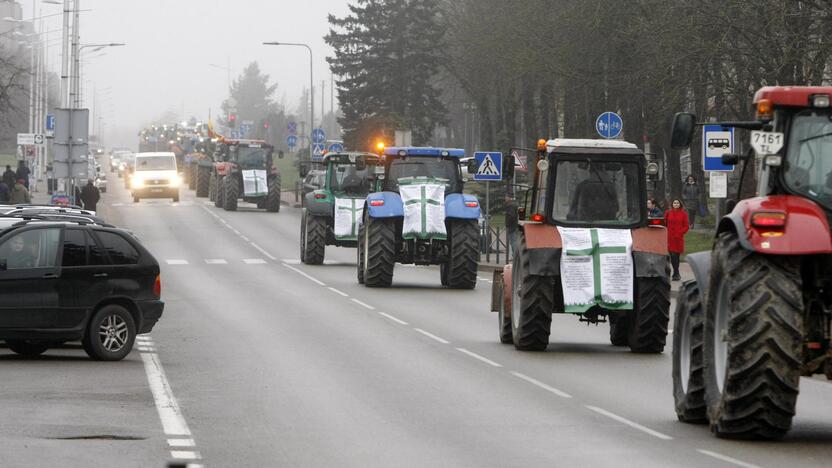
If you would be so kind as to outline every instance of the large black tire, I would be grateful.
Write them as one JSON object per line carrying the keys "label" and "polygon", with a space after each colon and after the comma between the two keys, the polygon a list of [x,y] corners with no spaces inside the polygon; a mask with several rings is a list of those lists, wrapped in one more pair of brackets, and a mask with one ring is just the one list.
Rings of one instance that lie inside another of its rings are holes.
{"label": "large black tire", "polygon": [[514,259],[512,273],[512,301],[511,321],[513,341],[516,349],[526,351],[544,351],[548,345],[551,326],[551,320],[553,309],[555,305],[555,292],[556,282],[554,277],[533,275],[529,274],[529,254],[524,237],[518,247],[519,254]]}
{"label": "large black tire", "polygon": [[611,316],[609,320],[610,324],[610,341],[613,346],[628,346],[629,344],[630,322],[629,311],[614,318]]}
{"label": "large black tire", "polygon": [[266,201],[266,210],[269,212],[279,212],[281,205],[281,179],[280,174],[275,175],[270,184]]}
{"label": "large black tire", "polygon": [[196,186],[198,167],[196,162],[192,162],[187,165],[186,170],[186,174],[188,185],[188,190],[195,190]]}
{"label": "large black tire", "polygon": [[110,361],[119,361],[128,355],[132,349],[135,340],[136,332],[135,323],[130,313],[122,307],[117,305],[107,305],[98,310],[90,321],[82,341],[82,345],[87,354],[95,360]]}
{"label": "large black tire", "polygon": [[368,287],[388,287],[392,284],[395,262],[396,243],[395,222],[391,219],[366,217],[364,223],[364,237],[358,241],[363,242],[364,256],[363,264],[357,267],[363,268],[364,285]]}
{"label": "large black tire", "polygon": [[364,223],[360,223],[358,230],[358,239],[356,251],[357,276],[357,280],[359,284],[364,284],[364,260],[365,256],[363,239],[365,238],[364,229]]}
{"label": "large black tire", "polygon": [[206,168],[201,167],[197,165],[196,168],[196,176],[195,195],[200,198],[209,196],[210,182],[210,171]]}
{"label": "large black tire", "polygon": [[635,296],[636,300],[635,307],[631,316],[630,327],[629,345],[632,352],[639,353],[661,353],[664,349],[668,332],[671,287],[670,281],[669,263],[666,268],[666,276],[658,277],[637,277],[635,281]]}
{"label": "large black tire", "polygon": [[303,235],[304,244],[302,248],[303,263],[313,265],[318,265],[323,264],[325,256],[325,251],[327,231],[327,223],[325,218],[320,216],[315,216],[305,213],[303,217],[305,221],[305,231]]}
{"label": "large black tire", "polygon": [[6,343],[9,349],[15,353],[22,356],[31,358],[39,356],[45,352],[49,347],[46,343],[38,342],[33,342],[21,340],[22,341],[7,341]]}
{"label": "large black tire", "polygon": [[711,430],[719,437],[772,439],[782,437],[790,429],[798,394],[804,332],[802,290],[799,258],[783,256],[767,256],[743,249],[735,233],[720,233],[713,251],[704,330],[706,400]]}
{"label": "large black tire", "polygon": [[499,287],[499,298],[498,321],[498,332],[501,344],[512,344],[513,342],[512,327],[511,318],[506,312],[506,306],[504,296],[504,284],[501,280]]}
{"label": "large black tire", "polygon": [[447,222],[448,231],[449,257],[444,279],[448,286],[455,289],[475,289],[477,281],[477,269],[479,257],[479,228],[476,220],[458,220],[454,219]]}
{"label": "large black tire", "polygon": [[674,317],[673,352],[673,363],[672,372],[675,407],[679,421],[690,423],[703,423],[707,421],[704,375],[704,313],[700,291],[696,281],[687,281],[681,286],[677,299]]}
{"label": "large black tire", "polygon": [[209,178],[209,195],[208,197],[211,202],[215,202],[216,207],[216,202],[219,182],[218,177],[215,172],[211,171]]}
{"label": "large black tire", "polygon": [[215,181],[214,206],[218,208],[222,208],[224,204],[223,198],[225,191],[225,177],[221,176],[216,176]]}
{"label": "large black tire", "polygon": [[238,178],[232,175],[230,175],[223,178],[223,209],[226,211],[237,211],[239,192],[240,188]]}

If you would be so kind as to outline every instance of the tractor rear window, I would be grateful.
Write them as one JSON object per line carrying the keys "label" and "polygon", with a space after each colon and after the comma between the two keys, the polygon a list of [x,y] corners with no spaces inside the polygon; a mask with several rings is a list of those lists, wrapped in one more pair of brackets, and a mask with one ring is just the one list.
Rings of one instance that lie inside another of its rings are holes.
{"label": "tractor rear window", "polygon": [[557,163],[553,211],[554,220],[570,224],[604,224],[625,226],[640,223],[642,215],[640,189],[641,176],[638,164],[634,162],[591,161],[587,160],[579,161],[562,160]]}
{"label": "tractor rear window", "polygon": [[445,191],[446,193],[457,193],[461,191],[459,164],[457,159],[415,156],[394,158],[390,164],[389,172],[387,178],[387,190],[394,191],[398,191],[399,179],[408,178],[418,178],[422,177],[426,178],[443,179],[447,181]]}
{"label": "tractor rear window", "polygon": [[786,158],[784,176],[786,184],[794,191],[815,200],[828,208],[832,207],[832,116],[825,114],[817,114],[811,112],[795,116],[789,137],[788,150]]}
{"label": "tractor rear window", "polygon": [[369,192],[370,184],[367,170],[357,170],[355,166],[351,164],[333,164],[332,173],[331,188],[333,192],[342,192],[351,195],[365,195]]}

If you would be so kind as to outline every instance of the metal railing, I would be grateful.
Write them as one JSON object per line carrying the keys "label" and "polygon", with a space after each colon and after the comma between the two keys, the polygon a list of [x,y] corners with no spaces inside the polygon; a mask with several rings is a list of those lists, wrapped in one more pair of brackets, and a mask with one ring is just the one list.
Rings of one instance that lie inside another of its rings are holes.
{"label": "metal railing", "polygon": [[506,228],[494,227],[487,223],[480,224],[480,251],[484,256],[486,263],[491,263],[493,255],[496,264],[506,264],[510,263],[513,255],[512,250],[509,245],[509,234]]}

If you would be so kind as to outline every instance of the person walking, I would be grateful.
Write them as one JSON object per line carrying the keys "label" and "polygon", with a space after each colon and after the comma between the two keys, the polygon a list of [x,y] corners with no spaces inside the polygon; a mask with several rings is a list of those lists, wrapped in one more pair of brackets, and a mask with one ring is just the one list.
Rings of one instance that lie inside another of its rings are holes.
{"label": "person walking", "polygon": [[6,165],[6,169],[2,176],[2,180],[6,183],[10,190],[14,187],[17,177],[16,173],[12,170],[10,165]]}
{"label": "person walking", "polygon": [[30,171],[25,162],[26,161],[20,161],[17,173],[17,180],[23,180],[26,189],[29,190],[29,179]]}
{"label": "person walking", "polygon": [[11,195],[10,188],[4,181],[0,180],[0,204],[9,203]]}
{"label": "person walking", "polygon": [[92,211],[96,211],[97,204],[100,199],[100,193],[99,188],[95,187],[94,182],[91,178],[81,191],[81,195],[80,197],[84,205],[84,209]]}
{"label": "person walking", "polygon": [[671,259],[671,263],[673,270],[672,281],[678,281],[681,279],[679,270],[680,256],[685,251],[685,244],[684,237],[689,229],[688,215],[681,200],[675,198],[671,204],[671,208],[665,212],[665,219],[668,239],[667,244]]}
{"label": "person walking", "polygon": [[14,187],[11,191],[11,204],[15,205],[24,204],[31,204],[31,197],[28,190],[25,186],[23,179],[18,179]]}
{"label": "person walking", "polygon": [[695,227],[695,219],[699,209],[699,203],[700,189],[695,177],[693,175],[689,175],[686,180],[682,190],[682,200],[684,201],[684,205],[688,213],[688,219],[690,228]]}

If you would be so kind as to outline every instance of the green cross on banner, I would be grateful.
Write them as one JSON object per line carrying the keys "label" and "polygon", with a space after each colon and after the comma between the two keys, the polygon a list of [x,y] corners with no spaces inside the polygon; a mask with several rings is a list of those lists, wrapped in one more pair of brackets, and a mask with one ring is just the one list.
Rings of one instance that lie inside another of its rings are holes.
{"label": "green cross on banner", "polygon": [[576,250],[565,250],[567,256],[592,256],[593,269],[594,297],[595,301],[598,305],[602,305],[606,308],[616,308],[620,307],[629,308],[629,305],[613,304],[607,303],[603,300],[601,288],[601,254],[627,254],[627,247],[601,247],[600,244],[597,229],[590,229],[590,235],[592,247],[588,249]]}
{"label": "green cross on banner", "polygon": [[342,206],[338,206],[338,210],[343,211],[349,211],[351,215],[352,224],[351,229],[351,236],[357,236],[357,218],[356,216],[359,211],[362,211],[363,207],[356,208],[356,199],[351,199],[351,207]]}
{"label": "green cross on banner", "polygon": [[408,200],[404,205],[411,205],[419,203],[421,207],[421,237],[427,237],[427,207],[429,203],[435,206],[439,206],[442,204],[437,201],[432,199],[427,198],[426,190],[426,186],[422,185],[420,188],[421,190],[421,194],[420,199]]}

